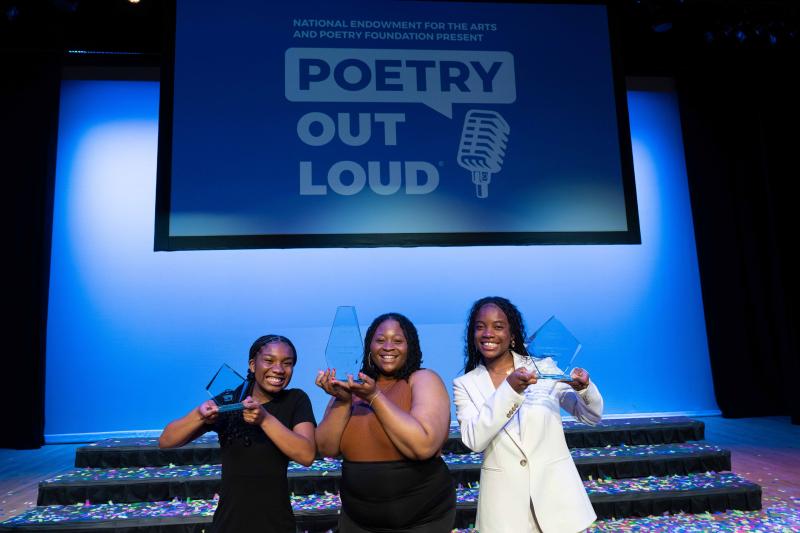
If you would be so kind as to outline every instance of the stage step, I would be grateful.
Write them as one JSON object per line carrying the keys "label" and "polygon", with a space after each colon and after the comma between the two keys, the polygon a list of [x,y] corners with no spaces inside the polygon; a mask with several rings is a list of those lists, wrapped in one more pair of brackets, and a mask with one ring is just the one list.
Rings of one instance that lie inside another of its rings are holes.
{"label": "stage step", "polygon": [[[612,419],[604,420],[596,426],[589,426],[579,422],[564,420],[563,425],[567,443],[570,449],[628,445],[647,445],[681,443],[691,441],[699,441],[704,439],[704,426],[703,422],[683,417],[653,417],[647,418]],[[454,424],[451,428],[451,434],[444,448],[446,453],[470,453],[469,449],[462,443],[458,426]]]}
{"label": "stage step", "polygon": [[[585,485],[599,518],[646,516],[654,514],[686,512],[697,513],[730,510],[751,511],[761,508],[761,488],[733,473],[704,473],[678,476],[636,478],[624,480],[586,480]],[[0,524],[0,531],[80,531],[101,529],[123,531],[127,529],[170,531],[199,531],[209,525],[216,505],[215,500],[200,500],[182,501],[176,500],[164,502],[118,503],[58,506],[40,506]],[[293,496],[293,505],[300,530],[325,531],[336,523],[339,505],[338,494]],[[469,527],[474,521],[478,492],[478,486],[458,488],[457,528]]]}
{"label": "stage step", "polygon": [[[170,465],[165,467],[148,467],[109,469],[78,469],[41,482],[39,488],[38,505],[46,505],[114,501],[118,503],[180,499],[197,499],[210,498],[220,490],[220,465]],[[610,446],[599,448],[577,448],[570,451],[583,479],[628,478],[730,470],[730,452],[719,447],[703,443],[683,443],[636,446]],[[292,462],[288,472],[290,489],[295,494],[338,492],[341,462],[337,459],[321,459],[308,468]],[[466,485],[479,481],[481,453],[446,454],[444,458],[457,484]]]}
{"label": "stage step", "polygon": [[[75,466],[79,468],[111,468],[157,466],[218,464],[220,460],[217,436],[212,432],[181,448],[165,450],[159,449],[156,438],[139,438],[107,439],[76,449]],[[650,418],[608,419],[593,427],[571,421],[563,421],[567,442],[570,448],[602,447],[607,446],[668,444],[702,440],[704,436],[704,426],[702,422],[684,417],[654,417]],[[470,453],[461,441],[457,423],[452,423],[450,436],[444,448],[445,453]]]}

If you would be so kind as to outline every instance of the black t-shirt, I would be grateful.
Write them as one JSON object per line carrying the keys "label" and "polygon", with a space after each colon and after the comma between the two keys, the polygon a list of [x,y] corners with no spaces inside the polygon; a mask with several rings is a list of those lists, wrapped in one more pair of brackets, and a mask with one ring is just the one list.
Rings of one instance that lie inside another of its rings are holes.
{"label": "black t-shirt", "polygon": [[[243,422],[241,410],[221,414],[212,428],[219,434],[222,464],[222,485],[219,504],[214,517],[214,531],[218,533],[277,532],[295,532],[295,522],[291,507],[286,474],[289,459],[267,436],[260,427]],[[262,406],[290,430],[304,421],[316,425],[310,401],[306,393],[299,389],[285,389]]]}

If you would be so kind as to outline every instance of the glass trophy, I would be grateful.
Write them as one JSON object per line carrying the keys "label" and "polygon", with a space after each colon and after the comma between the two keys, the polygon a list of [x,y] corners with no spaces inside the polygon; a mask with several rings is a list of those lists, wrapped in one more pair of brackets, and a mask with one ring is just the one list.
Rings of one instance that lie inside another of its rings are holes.
{"label": "glass trophy", "polygon": [[533,357],[533,361],[540,379],[562,381],[573,381],[569,374],[574,366],[574,361],[581,348],[581,344],[574,336],[555,316],[551,316],[539,329],[528,338],[527,349]]}
{"label": "glass trophy", "polygon": [[242,402],[245,398],[247,394],[247,380],[234,370],[228,364],[223,364],[212,378],[208,385],[206,386],[206,390],[217,405],[221,413],[243,409]]}
{"label": "glass trophy", "polygon": [[348,373],[352,375],[354,380],[358,382],[358,372],[360,371],[363,357],[363,339],[361,335],[354,306],[338,306],[325,350],[325,358],[328,367],[336,370],[336,380],[346,381]]}

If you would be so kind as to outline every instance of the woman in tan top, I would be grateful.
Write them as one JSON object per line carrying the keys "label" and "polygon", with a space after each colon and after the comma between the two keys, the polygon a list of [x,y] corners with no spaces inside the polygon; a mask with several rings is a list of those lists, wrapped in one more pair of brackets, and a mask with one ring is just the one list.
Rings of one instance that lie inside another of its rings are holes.
{"label": "woman in tan top", "polygon": [[335,371],[328,370],[317,375],[316,384],[332,396],[316,434],[318,450],[325,456],[343,455],[342,478],[340,488],[342,507],[339,528],[341,533],[384,532],[443,533],[452,531],[455,517],[455,490],[453,480],[439,453],[448,435],[450,416],[450,402],[444,383],[434,371],[421,369],[422,357],[416,327],[404,316],[397,313],[387,313],[376,318],[367,330],[359,383],[350,375],[346,381],[336,379]]}

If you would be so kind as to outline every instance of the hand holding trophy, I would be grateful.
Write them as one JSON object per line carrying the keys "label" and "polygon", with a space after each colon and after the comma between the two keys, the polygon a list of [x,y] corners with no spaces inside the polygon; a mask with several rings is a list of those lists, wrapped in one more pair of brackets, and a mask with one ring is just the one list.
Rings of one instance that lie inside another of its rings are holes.
{"label": "hand holding trophy", "polygon": [[205,389],[211,397],[213,401],[218,407],[220,413],[239,410],[243,409],[242,402],[248,394],[247,380],[234,370],[228,364],[223,364],[215,374]]}

